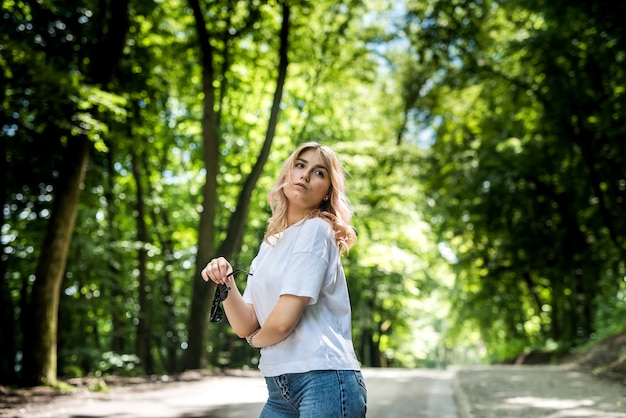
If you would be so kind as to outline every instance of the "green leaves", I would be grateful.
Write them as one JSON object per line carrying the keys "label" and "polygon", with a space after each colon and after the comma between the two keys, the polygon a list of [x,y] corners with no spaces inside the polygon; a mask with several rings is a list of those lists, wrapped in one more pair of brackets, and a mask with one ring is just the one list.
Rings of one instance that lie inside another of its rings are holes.
{"label": "green leaves", "polygon": [[[508,358],[526,347],[549,347],[551,340],[564,349],[591,337],[599,324],[594,322],[596,312],[602,312],[593,283],[615,281],[614,259],[596,259],[608,246],[618,253],[624,252],[623,239],[614,227],[624,219],[605,200],[621,199],[611,192],[608,183],[617,184],[624,175],[611,167],[624,158],[623,147],[613,141],[613,134],[603,128],[602,122],[616,119],[597,98],[611,96],[602,80],[624,84],[623,72],[612,65],[612,56],[623,44],[621,31],[615,31],[605,8],[590,10],[581,4],[548,4],[524,1],[499,3],[471,2],[461,10],[451,1],[437,1],[412,7],[414,18],[409,25],[413,47],[425,58],[417,63],[420,84],[430,68],[431,87],[411,106],[435,120],[436,140],[426,158],[422,180],[433,203],[427,207],[436,221],[436,230],[455,252],[458,291],[455,296],[461,320],[477,321],[494,358]],[[604,303],[623,305],[615,293]],[[605,38],[592,36],[605,30]],[[494,312],[503,320],[493,322]]]}
{"label": "green leaves", "polygon": [[[55,184],[65,144],[78,137],[89,139],[97,151],[91,155],[63,284],[59,355],[62,369],[77,374],[98,371],[105,352],[107,368],[136,349],[139,320],[151,326],[141,337],[152,343],[148,357],[158,372],[177,372],[189,340],[187,325],[199,245],[222,249],[231,220],[245,229],[232,261],[238,266],[248,266],[262,239],[268,215],[266,196],[285,158],[301,141],[316,140],[332,146],[344,162],[359,240],[344,260],[352,297],[356,348],[365,365],[435,365],[452,346],[462,346],[455,354],[474,362],[485,354],[470,347],[485,345],[490,359],[507,359],[530,347],[568,348],[613,325],[624,313],[624,170],[624,38],[616,17],[623,6],[583,2],[479,1],[440,0],[390,5],[381,1],[290,3],[289,63],[272,148],[244,213],[236,213],[244,184],[262,152],[277,84],[282,8],[274,2],[200,2],[213,56],[212,78],[204,78],[193,14],[186,2],[133,2],[121,59],[111,82],[98,83],[94,52],[104,45],[107,12],[91,1],[78,8],[71,2],[25,4],[5,1],[0,43],[2,149],[7,163],[2,241],[6,264],[3,287],[15,308],[26,302],[44,235],[57,192]],[[254,367],[256,360],[226,327],[212,330],[206,354],[214,366]],[[199,219],[206,210],[214,216],[207,241],[199,241]],[[214,148],[204,146],[201,134],[214,127]],[[206,203],[206,186],[215,187],[215,200]],[[207,92],[216,94],[210,109],[204,109]],[[8,331],[20,345],[22,331]],[[10,316],[17,327],[17,308]]]}

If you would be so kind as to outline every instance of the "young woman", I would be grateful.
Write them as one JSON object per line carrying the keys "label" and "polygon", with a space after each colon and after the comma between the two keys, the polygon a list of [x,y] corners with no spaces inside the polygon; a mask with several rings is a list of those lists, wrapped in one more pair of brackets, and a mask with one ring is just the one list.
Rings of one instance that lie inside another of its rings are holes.
{"label": "young woman", "polygon": [[311,142],[302,145],[287,159],[276,183],[268,194],[272,215],[259,252],[252,262],[246,288],[242,296],[233,282],[233,268],[223,256],[210,261],[202,272],[203,279],[226,285],[231,289],[223,303],[227,318],[237,335],[246,339],[251,347],[261,350],[260,369],[266,380],[269,396],[260,418],[299,417],[305,418],[364,417],[366,410],[366,389],[354,350],[351,335],[351,310],[346,281],[340,257],[356,240],[356,234],[350,224],[352,215],[344,191],[344,174],[336,154],[326,146]]}

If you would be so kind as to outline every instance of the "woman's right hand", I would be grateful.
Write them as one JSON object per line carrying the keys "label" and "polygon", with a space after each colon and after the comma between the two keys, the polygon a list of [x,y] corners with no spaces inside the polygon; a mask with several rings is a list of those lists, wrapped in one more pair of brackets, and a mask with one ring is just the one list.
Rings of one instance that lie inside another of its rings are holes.
{"label": "woman's right hand", "polygon": [[211,260],[201,272],[202,278],[206,281],[210,280],[218,284],[224,284],[228,285],[233,279],[233,275],[228,276],[233,270],[228,260],[223,257],[219,257]]}

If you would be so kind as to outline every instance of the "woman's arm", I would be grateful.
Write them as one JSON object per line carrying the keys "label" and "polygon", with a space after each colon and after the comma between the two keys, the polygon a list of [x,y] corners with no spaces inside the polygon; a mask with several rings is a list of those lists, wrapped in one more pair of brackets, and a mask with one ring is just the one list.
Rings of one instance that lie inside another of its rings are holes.
{"label": "woman's arm", "polygon": [[245,338],[259,327],[259,323],[252,305],[245,302],[233,279],[229,285],[231,288],[226,299],[223,304],[226,315],[231,326],[237,335],[241,338]]}
{"label": "woman's arm", "polygon": [[[263,326],[248,342],[256,348],[260,348],[277,344],[286,338],[292,333],[299,321],[310,299],[309,297],[298,296],[289,294],[285,294],[280,296],[276,305],[269,315]],[[249,335],[258,328],[254,328],[245,335]]]}
{"label": "woman's arm", "polygon": [[219,257],[210,261],[207,265],[201,272],[201,277],[206,281],[210,280],[218,284],[223,284],[229,287],[230,289],[226,298],[223,302],[224,309],[226,313],[229,323],[238,336],[243,338],[251,333],[260,326],[252,305],[245,302],[235,283],[232,265],[223,257]]}

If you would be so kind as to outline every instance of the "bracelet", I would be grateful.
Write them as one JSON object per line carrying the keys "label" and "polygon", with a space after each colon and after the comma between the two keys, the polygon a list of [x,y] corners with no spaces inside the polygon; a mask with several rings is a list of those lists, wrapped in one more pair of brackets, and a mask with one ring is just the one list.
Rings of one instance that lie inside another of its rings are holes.
{"label": "bracelet", "polygon": [[261,327],[260,327],[252,333],[248,336],[247,335],[246,340],[250,347],[254,349],[259,349],[262,347],[259,347],[255,346],[252,342],[253,337],[261,330]]}

